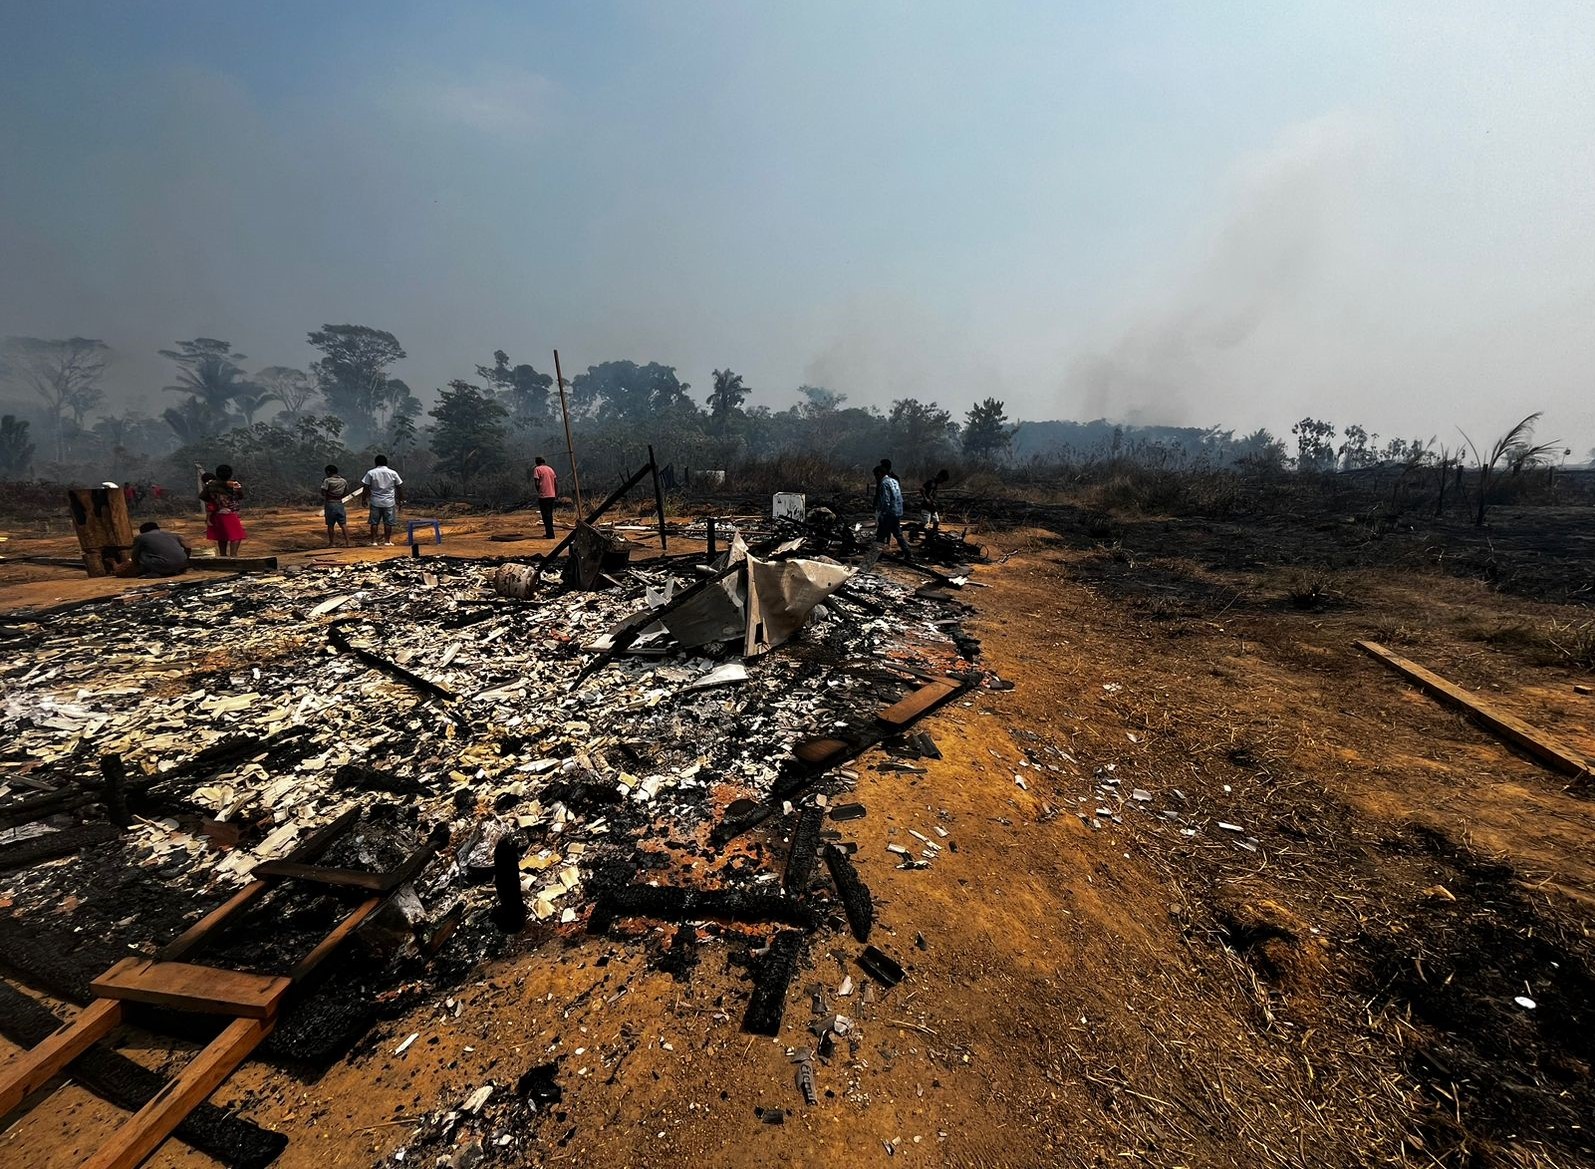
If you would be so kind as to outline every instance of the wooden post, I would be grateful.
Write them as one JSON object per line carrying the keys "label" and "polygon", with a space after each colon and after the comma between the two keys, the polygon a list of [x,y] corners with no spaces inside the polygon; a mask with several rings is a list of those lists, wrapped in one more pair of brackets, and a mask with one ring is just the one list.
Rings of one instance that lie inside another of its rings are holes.
{"label": "wooden post", "polygon": [[661,551],[665,551],[667,546],[666,523],[662,487],[653,447],[650,443],[648,447],[649,461],[649,468],[652,473]]}
{"label": "wooden post", "polygon": [[567,440],[567,451],[570,464],[576,515],[579,523],[583,513],[583,505],[579,477],[574,450],[572,430],[564,380],[562,374],[559,354],[556,348],[554,355],[557,382],[564,426]]}
{"label": "wooden post", "polygon": [[113,567],[127,560],[134,538],[125,496],[121,488],[68,489],[68,503],[87,572],[92,576],[106,576],[111,574]]}

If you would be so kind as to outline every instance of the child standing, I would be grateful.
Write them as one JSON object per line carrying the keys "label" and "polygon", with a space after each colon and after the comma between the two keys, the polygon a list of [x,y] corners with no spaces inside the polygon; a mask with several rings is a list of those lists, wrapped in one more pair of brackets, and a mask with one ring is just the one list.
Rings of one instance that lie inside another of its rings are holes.
{"label": "child standing", "polygon": [[349,492],[348,480],[340,475],[336,466],[329,464],[324,469],[325,476],[321,484],[320,490],[327,536],[327,544],[329,548],[334,546],[334,527],[342,530],[344,547],[351,547],[347,524],[347,512],[344,498]]}

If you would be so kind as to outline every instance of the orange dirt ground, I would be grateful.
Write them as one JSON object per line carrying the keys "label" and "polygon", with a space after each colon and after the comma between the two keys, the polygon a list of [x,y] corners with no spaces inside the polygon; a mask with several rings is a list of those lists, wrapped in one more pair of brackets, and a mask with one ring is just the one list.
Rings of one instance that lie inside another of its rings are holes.
{"label": "orange dirt ground", "polygon": [[[689,983],[647,969],[638,947],[572,931],[482,970],[456,990],[458,1017],[439,1000],[384,1024],[344,1062],[312,1081],[261,1063],[246,1064],[213,1098],[290,1137],[282,1169],[433,1163],[434,1153],[397,1162],[418,1114],[457,1104],[489,1080],[506,1090],[528,1066],[561,1056],[559,1117],[541,1120],[533,1166],[932,1166],[1591,1165],[1589,1043],[1587,931],[1595,905],[1591,799],[1414,690],[1350,643],[1372,636],[1595,756],[1595,700],[1572,689],[1588,675],[1530,664],[1478,639],[1479,622],[1537,621],[1564,611],[1439,575],[1361,570],[1334,578],[1339,603],[1308,613],[1284,605],[1282,580],[1263,575],[1219,580],[1256,603],[1148,608],[1109,599],[1076,579],[1098,553],[1037,530],[984,537],[1001,561],[979,568],[964,594],[986,666],[1016,684],[1012,692],[978,692],[922,723],[946,755],[923,775],[878,770],[879,752],[860,760],[857,793],[869,816],[837,827],[859,843],[858,868],[877,899],[877,942],[911,968],[909,981],[870,1004],[838,999],[863,1032],[857,1057],[817,1067],[820,1105],[803,1105],[787,1046],[808,1046],[809,987],[836,988],[854,946],[820,940],[794,982],[780,1041],[738,1031],[747,986],[710,941]],[[0,1165],[48,1169],[75,1165],[124,1114],[70,1084],[0,1132]],[[90,580],[56,569],[0,565],[0,609],[65,601],[149,584]],[[319,522],[310,512],[254,513],[244,554],[314,559]],[[444,552],[501,555],[545,549],[543,541],[488,543],[490,531],[536,531],[534,518],[503,516],[449,520]],[[885,846],[942,826],[956,845],[925,871],[900,870]],[[15,525],[3,554],[72,555],[70,533],[43,537]],[[178,1062],[189,1049],[129,1031],[118,1046],[154,1066]],[[1087,823],[1101,802],[1094,776],[1111,765],[1127,803],[1118,822]],[[209,1159],[170,1141],[150,1165],[209,1166]],[[1135,787],[1186,817],[1162,822],[1134,806]],[[1259,850],[1238,847],[1218,820],[1241,824]],[[755,1107],[787,1109],[784,1125],[760,1123]],[[335,558],[404,554],[359,547]],[[1514,993],[1539,1001],[1533,1014],[1511,1004]],[[1163,568],[1214,583],[1199,567]],[[168,525],[194,537],[199,521]]]}

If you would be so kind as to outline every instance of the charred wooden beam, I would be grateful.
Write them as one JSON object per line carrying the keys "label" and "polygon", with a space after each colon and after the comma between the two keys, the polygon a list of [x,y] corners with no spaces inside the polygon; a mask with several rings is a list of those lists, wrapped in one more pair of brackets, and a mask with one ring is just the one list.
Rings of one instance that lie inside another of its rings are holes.
{"label": "charred wooden beam", "polygon": [[785,895],[745,890],[697,890],[674,886],[629,885],[604,892],[598,899],[588,923],[589,933],[605,933],[617,918],[644,917],[663,921],[718,920],[751,923],[776,922],[806,929],[814,929],[818,919],[811,909]]}
{"label": "charred wooden beam", "polygon": [[787,861],[783,876],[783,886],[789,895],[800,896],[807,888],[812,878],[816,861],[824,812],[822,808],[815,805],[803,807],[799,814],[796,827],[793,832]]}
{"label": "charred wooden beam", "polygon": [[0,849],[0,872],[26,868],[36,864],[74,854],[117,838],[122,830],[111,824],[95,824],[83,827],[71,828],[34,837],[19,844]]}
{"label": "charred wooden beam", "polygon": [[744,1018],[743,1030],[755,1034],[774,1036],[779,1034],[788,989],[796,971],[804,935],[796,930],[786,930],[778,934],[772,941]]}
{"label": "charred wooden beam", "polygon": [[859,942],[867,942],[874,920],[874,904],[868,888],[860,877],[850,857],[841,849],[832,844],[827,844],[824,850],[825,861],[835,883],[853,934]]}
{"label": "charred wooden beam", "polygon": [[427,696],[452,702],[456,697],[453,692],[435,682],[420,676],[400,665],[372,651],[353,644],[340,622],[334,622],[327,627],[329,641],[340,651],[350,653],[366,664],[401,681]]}

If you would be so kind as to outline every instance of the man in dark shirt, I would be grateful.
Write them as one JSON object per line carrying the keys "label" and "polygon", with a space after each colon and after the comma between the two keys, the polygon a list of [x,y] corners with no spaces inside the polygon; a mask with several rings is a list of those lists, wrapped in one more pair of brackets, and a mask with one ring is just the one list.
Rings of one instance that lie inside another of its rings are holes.
{"label": "man in dark shirt", "polygon": [[130,560],[116,567],[115,575],[125,577],[139,576],[152,577],[165,577],[183,574],[188,568],[190,548],[180,536],[160,529],[156,522],[146,522],[141,526],[139,535],[132,544]]}

